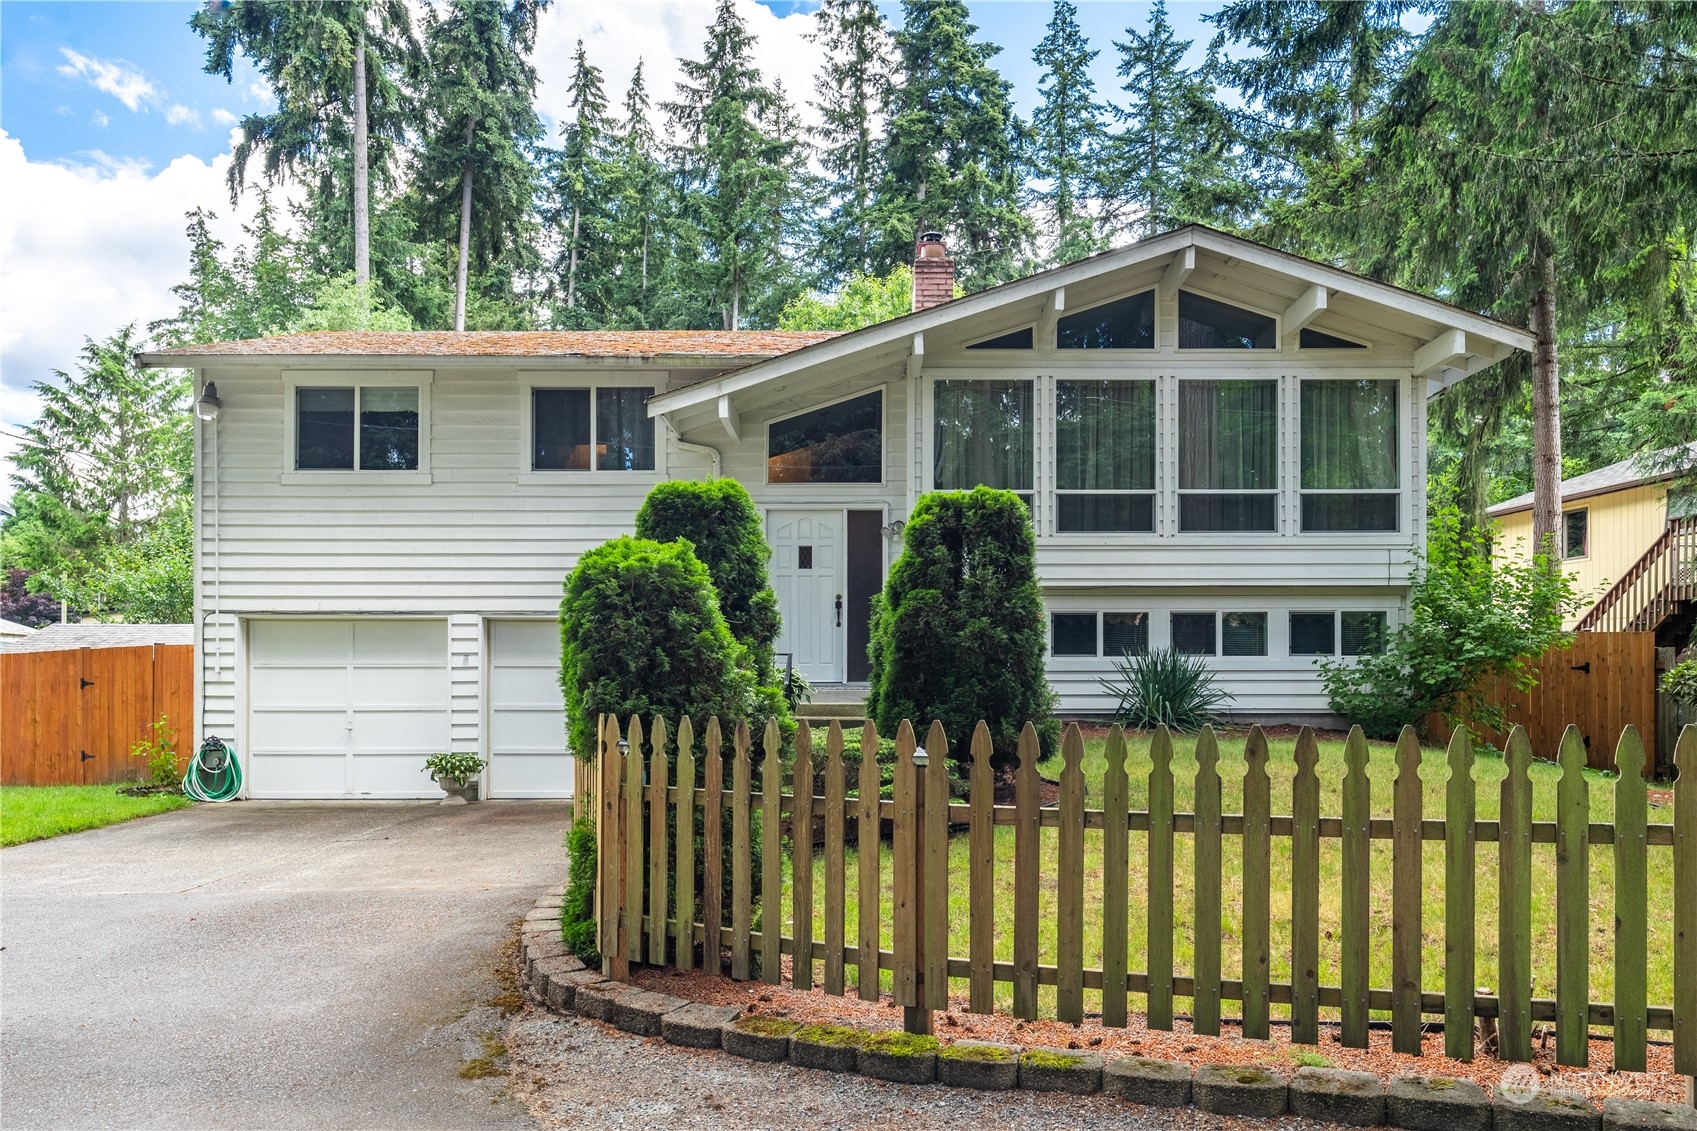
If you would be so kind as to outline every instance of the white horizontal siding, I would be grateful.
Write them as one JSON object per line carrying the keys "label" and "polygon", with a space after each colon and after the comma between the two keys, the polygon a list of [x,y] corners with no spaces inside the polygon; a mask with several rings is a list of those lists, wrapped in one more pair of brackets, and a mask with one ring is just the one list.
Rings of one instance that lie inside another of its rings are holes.
{"label": "white horizontal siding", "polygon": [[449,648],[449,711],[450,741],[453,751],[479,752],[482,748],[482,722],[483,622],[479,617],[471,615],[450,616],[448,624]]}

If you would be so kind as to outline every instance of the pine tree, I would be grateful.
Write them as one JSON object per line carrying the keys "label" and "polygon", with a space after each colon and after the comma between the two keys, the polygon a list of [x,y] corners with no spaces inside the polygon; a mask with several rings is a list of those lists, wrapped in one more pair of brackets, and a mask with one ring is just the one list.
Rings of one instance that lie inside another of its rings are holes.
{"label": "pine tree", "polygon": [[873,191],[879,179],[879,140],[893,93],[891,76],[896,66],[894,43],[874,0],[826,0],[816,15],[817,27],[807,38],[821,45],[826,55],[815,83],[817,111],[821,122],[814,130],[819,162],[825,173],[829,204],[819,227],[817,257],[827,285],[871,270],[875,235],[871,213]]}
{"label": "pine tree", "polygon": [[1182,64],[1192,40],[1177,40],[1162,1],[1158,0],[1152,7],[1148,32],[1127,27],[1127,40],[1114,42],[1121,55],[1118,69],[1128,101],[1115,112],[1125,128],[1114,136],[1106,163],[1111,215],[1144,237],[1195,221],[1228,228],[1238,225],[1251,206],[1252,192],[1243,175],[1236,134],[1229,116],[1215,98],[1218,61],[1212,50],[1203,66],[1191,71]]}
{"label": "pine tree", "polygon": [[537,76],[527,57],[534,48],[537,16],[549,0],[510,0],[502,5],[482,0],[449,0],[443,9],[429,13],[425,41],[432,81],[428,93],[427,133],[418,161],[416,186],[423,206],[420,225],[423,235],[440,237],[452,231],[457,248],[454,294],[454,330],[465,330],[469,274],[473,267],[484,272],[508,247],[519,240],[532,220],[537,176],[528,152],[542,131],[533,106]]}
{"label": "pine tree", "polygon": [[685,191],[683,218],[697,230],[699,240],[680,267],[687,304],[675,313],[693,321],[711,311],[725,330],[741,328],[745,308],[757,305],[788,270],[783,263],[781,218],[790,190],[793,146],[775,135],[772,122],[780,107],[771,89],[764,85],[752,57],[753,38],[736,9],[735,0],[720,0],[700,60],[680,60],[684,76],[676,101],[665,104],[678,140],[676,162]]}
{"label": "pine tree", "polygon": [[1099,52],[1091,49],[1077,21],[1077,10],[1071,0],[1056,0],[1047,35],[1033,52],[1033,60],[1046,68],[1038,86],[1043,99],[1032,119],[1034,173],[1047,183],[1032,195],[1052,225],[1055,240],[1048,259],[1052,264],[1066,263],[1090,255],[1106,246],[1095,209],[1101,194],[1097,174],[1107,136],[1103,106],[1097,102],[1089,68]]}
{"label": "pine tree", "polygon": [[900,58],[900,81],[893,98],[873,212],[877,238],[870,273],[885,274],[897,264],[911,262],[917,237],[927,229],[943,232],[964,284],[971,291],[1013,278],[1023,266],[1034,226],[1021,207],[1022,155],[1026,129],[1013,110],[1009,84],[989,62],[1001,48],[972,38],[976,33],[963,0],[903,0],[904,26],[894,34]]}
{"label": "pine tree", "polygon": [[663,237],[668,215],[668,179],[660,156],[660,146],[649,119],[650,103],[646,88],[643,63],[639,60],[624,98],[621,119],[610,142],[606,168],[607,236],[610,247],[611,268],[602,282],[606,289],[605,325],[626,328],[646,328],[656,325],[653,296],[655,283],[668,264]]}
{"label": "pine tree", "polygon": [[[597,325],[602,304],[599,293],[608,281],[600,254],[605,236],[604,221],[611,172],[605,157],[611,129],[601,70],[589,61],[582,39],[577,44],[567,98],[572,118],[561,126],[561,148],[551,155],[547,172],[553,195],[548,212],[561,248],[552,272],[558,302],[553,324],[577,328]],[[588,289],[598,293],[591,298],[582,293]]]}

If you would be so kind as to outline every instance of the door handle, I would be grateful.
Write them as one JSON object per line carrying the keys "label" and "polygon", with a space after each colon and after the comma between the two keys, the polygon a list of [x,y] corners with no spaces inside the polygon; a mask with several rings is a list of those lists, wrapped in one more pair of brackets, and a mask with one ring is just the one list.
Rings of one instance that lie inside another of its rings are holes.
{"label": "door handle", "polygon": [[836,627],[841,627],[843,623],[842,617],[843,607],[843,596],[839,593],[835,598]]}

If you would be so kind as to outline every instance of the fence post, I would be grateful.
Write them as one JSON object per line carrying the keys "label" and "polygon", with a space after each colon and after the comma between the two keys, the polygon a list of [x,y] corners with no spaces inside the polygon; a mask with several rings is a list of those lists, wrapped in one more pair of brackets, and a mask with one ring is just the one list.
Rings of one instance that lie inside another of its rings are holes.
{"label": "fence post", "polygon": [[1041,750],[1033,725],[1027,721],[1021,732],[1017,749],[1018,761],[1015,783],[1016,808],[1014,877],[1015,920],[1014,924],[1013,1015],[1020,1020],[1035,1020],[1037,1011],[1039,853],[1040,847],[1038,762]]}
{"label": "fence post", "polygon": [[[1147,1025],[1149,1029],[1170,1031],[1173,1027],[1173,930],[1173,898],[1174,884],[1172,740],[1170,731],[1164,723],[1158,727],[1151,742],[1147,800],[1149,810],[1147,920]],[[1127,821],[1122,784],[1122,803],[1117,818],[1121,874],[1109,881],[1123,885],[1125,851],[1123,829]],[[1122,764],[1120,775],[1123,782],[1123,742],[1117,756]],[[1122,952],[1118,968],[1123,971],[1127,962]],[[1126,930],[1120,927],[1122,951]],[[1120,917],[1124,916],[1122,893]],[[1123,1024],[1123,1001],[1119,1013]],[[1108,1008],[1104,1002],[1105,1024]]]}
{"label": "fence post", "polygon": [[[1697,1077],[1697,725],[1684,726],[1674,752],[1677,775],[1674,788],[1674,946],[1673,967],[1674,989],[1674,1071],[1688,1077]],[[1689,1085],[1688,1097],[1697,1100]]]}
{"label": "fence post", "polygon": [[1267,770],[1268,750],[1262,727],[1253,726],[1245,747],[1246,771],[1243,790],[1242,879],[1242,944],[1243,1012],[1242,1031],[1244,1038],[1266,1040],[1269,1034],[1270,972],[1270,781]]}
{"label": "fence post", "polygon": [[643,959],[644,859],[644,762],[641,751],[644,744],[644,732],[640,718],[634,714],[630,718],[626,740],[620,743],[625,769],[625,804],[623,826],[625,877],[624,899],[625,917],[624,957],[627,961],[640,963]]}
{"label": "fence post", "polygon": [[1392,946],[1392,1043],[1395,1052],[1418,1056],[1422,1053],[1421,1036],[1422,855],[1422,786],[1419,774],[1421,751],[1414,729],[1405,725],[1399,736],[1396,751],[1398,770],[1394,785],[1393,820]]}
{"label": "fence post", "polygon": [[927,735],[926,752],[933,762],[922,778],[924,811],[920,827],[925,871],[921,887],[923,952],[924,1002],[931,1010],[948,1010],[948,980],[949,842],[948,835],[949,801],[948,742],[942,723],[934,720]]}
{"label": "fence post", "polygon": [[1057,979],[1056,1016],[1059,1021],[1082,1024],[1083,1016],[1084,786],[1082,770],[1083,742],[1077,723],[1067,724],[1062,743],[1063,767],[1060,777],[1056,944]]}
{"label": "fence post", "polygon": [[1294,750],[1296,773],[1293,780],[1292,807],[1293,822],[1291,857],[1291,977],[1292,981],[1291,1036],[1292,1043],[1319,1044],[1319,930],[1320,902],[1319,781],[1316,768],[1320,756],[1313,730],[1305,725],[1300,731]]}
{"label": "fence post", "polygon": [[1370,939],[1371,851],[1370,841],[1371,787],[1368,775],[1369,753],[1366,737],[1359,726],[1350,728],[1344,754],[1346,771],[1342,786],[1343,815],[1340,977],[1342,985],[1341,1042],[1345,1047],[1368,1048]]}
{"label": "fence post", "polygon": [[1220,1030],[1221,972],[1221,832],[1222,820],[1217,741],[1211,725],[1204,725],[1196,743],[1195,756],[1198,768],[1195,786],[1194,883],[1195,919],[1193,1008],[1193,1031],[1201,1035],[1219,1036]]}
{"label": "fence post", "polygon": [[1105,746],[1104,799],[1102,929],[1102,1020],[1106,1027],[1124,1028],[1127,1020],[1129,910],[1128,872],[1129,852],[1129,779],[1125,768],[1126,752],[1122,726],[1116,724],[1110,729]]}
{"label": "fence post", "polygon": [[993,745],[986,723],[981,719],[975,727],[971,743],[970,805],[971,811],[969,838],[970,873],[969,880],[970,936],[969,944],[970,966],[969,1011],[988,1015],[994,1008],[994,932],[995,928],[993,875],[994,871],[994,785],[991,767]]}
{"label": "fence post", "polygon": [[762,790],[762,836],[761,869],[762,913],[761,981],[775,985],[781,982],[781,941],[784,918],[781,895],[781,804],[782,780],[780,762],[781,734],[777,719],[769,718],[763,735]]}
{"label": "fence post", "polygon": [[794,807],[791,820],[792,864],[792,928],[793,946],[792,985],[797,990],[811,989],[813,982],[812,936],[813,916],[813,797],[812,736],[809,722],[798,719],[792,793]]}
{"label": "fence post", "polygon": [[703,970],[716,976],[722,973],[723,885],[723,834],[724,824],[723,791],[722,730],[717,716],[709,716],[705,738],[702,869],[703,881],[701,901],[704,932]]}
{"label": "fence post", "polygon": [[857,991],[861,1000],[875,1002],[879,999],[881,934],[880,907],[881,854],[880,819],[881,779],[877,758],[879,739],[874,721],[866,718],[863,722],[860,766],[857,784],[857,839],[858,943]]}
{"label": "fence post", "polygon": [[1636,727],[1629,725],[1621,732],[1615,757],[1618,774],[1615,791],[1614,822],[1615,929],[1614,948],[1615,976],[1615,1008],[1612,1067],[1616,1071],[1646,1071],[1647,949],[1647,803],[1643,773],[1648,758]]}
{"label": "fence post", "polygon": [[1446,786],[1445,919],[1445,1055],[1456,1060],[1471,1061],[1474,1053],[1474,1021],[1476,908],[1475,889],[1476,845],[1475,836],[1476,792],[1472,772],[1474,758],[1468,728],[1460,727],[1452,735],[1447,754],[1450,776]]}
{"label": "fence post", "polygon": [[1581,1067],[1588,1065],[1589,1039],[1589,790],[1583,774],[1587,764],[1587,751],[1577,726],[1569,725],[1563,736],[1559,752],[1562,771],[1557,788],[1556,829],[1556,997],[1557,1001],[1556,1054],[1557,1064]]}
{"label": "fence post", "polygon": [[1504,761],[1508,770],[1500,786],[1498,942],[1499,1057],[1505,1061],[1531,1061],[1531,828],[1532,794],[1529,771],[1533,751],[1526,729],[1516,724],[1505,745]]}
{"label": "fence post", "polygon": [[676,935],[675,964],[682,970],[694,969],[695,873],[694,807],[695,803],[696,762],[693,752],[694,737],[692,720],[685,714],[679,721],[677,733],[677,802],[675,810],[676,871],[673,884],[676,895]]}
{"label": "fence post", "polygon": [[665,964],[667,949],[668,869],[666,798],[669,776],[666,754],[667,730],[664,718],[656,714],[652,724],[648,788],[648,843],[649,871],[648,916],[650,921],[648,953],[648,963],[660,967]]}

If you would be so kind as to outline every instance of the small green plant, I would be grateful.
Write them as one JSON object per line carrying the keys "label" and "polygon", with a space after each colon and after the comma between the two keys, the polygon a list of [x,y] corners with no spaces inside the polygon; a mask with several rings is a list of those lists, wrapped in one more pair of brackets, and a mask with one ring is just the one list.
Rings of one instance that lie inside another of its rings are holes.
{"label": "small green plant", "polygon": [[745,1015],[732,1023],[737,1030],[759,1036],[776,1037],[791,1036],[801,1027],[801,1023],[792,1019],[773,1017],[762,1015]]}
{"label": "small green plant", "polygon": [[151,784],[164,787],[180,785],[180,774],[178,756],[174,748],[175,736],[166,715],[162,715],[148,726],[152,734],[132,745],[130,756],[144,760]]}
{"label": "small green plant", "polygon": [[1051,1069],[1066,1069],[1076,1067],[1085,1063],[1084,1056],[1041,1049],[1028,1049],[1022,1054],[1021,1061],[1032,1068]]}
{"label": "small green plant", "polygon": [[596,880],[597,852],[594,819],[586,815],[575,820],[568,834],[568,882],[562,905],[562,938],[567,949],[590,966],[600,965],[601,956],[597,948],[597,932],[594,914],[594,895]]}
{"label": "small green plant", "polygon": [[814,1044],[835,1047],[860,1047],[865,1044],[868,1036],[865,1031],[851,1026],[820,1024],[807,1024],[796,1030],[792,1035],[793,1040]]}
{"label": "small green plant", "polygon": [[1672,698],[1683,707],[1697,706],[1697,656],[1693,656],[1675,665],[1663,675],[1660,686],[1661,691]]}
{"label": "small green plant", "polygon": [[864,1049],[889,1056],[922,1056],[939,1051],[940,1043],[936,1037],[931,1035],[911,1034],[903,1031],[891,1030],[869,1034],[865,1039]]}
{"label": "small green plant", "polygon": [[427,757],[424,769],[433,779],[448,779],[465,782],[476,776],[487,763],[473,752],[456,752],[448,753],[438,752]]}
{"label": "small green plant", "polygon": [[1327,1058],[1315,1051],[1304,1049],[1292,1051],[1291,1058],[1294,1063],[1302,1067],[1329,1068],[1333,1066]]}
{"label": "small green plant", "polygon": [[1219,721],[1218,710],[1233,698],[1219,686],[1206,657],[1181,653],[1169,648],[1155,648],[1142,655],[1125,655],[1114,661],[1118,677],[1098,681],[1117,701],[1115,720],[1134,729],[1149,730],[1164,724],[1174,731],[1192,732]]}
{"label": "small green plant", "polygon": [[1004,1063],[1015,1058],[1016,1054],[1014,1050],[990,1044],[957,1043],[941,1049],[939,1055],[942,1059],[989,1063]]}

